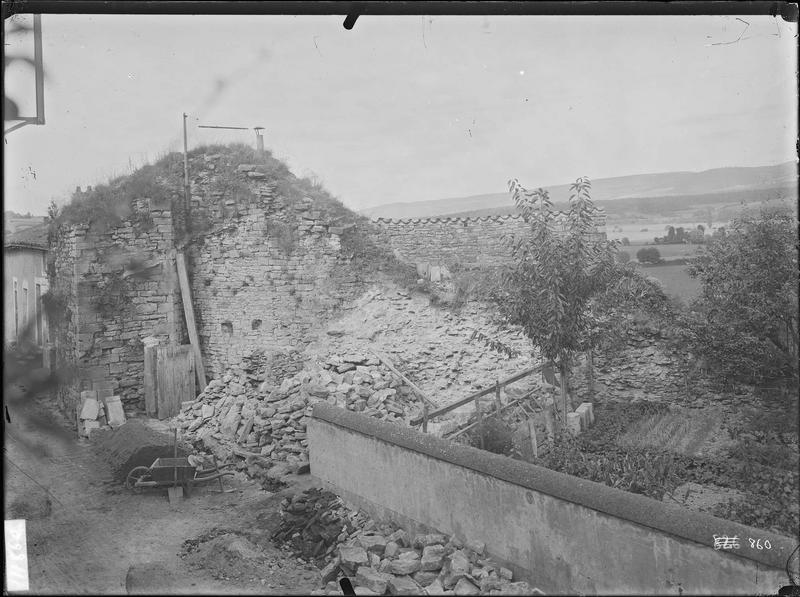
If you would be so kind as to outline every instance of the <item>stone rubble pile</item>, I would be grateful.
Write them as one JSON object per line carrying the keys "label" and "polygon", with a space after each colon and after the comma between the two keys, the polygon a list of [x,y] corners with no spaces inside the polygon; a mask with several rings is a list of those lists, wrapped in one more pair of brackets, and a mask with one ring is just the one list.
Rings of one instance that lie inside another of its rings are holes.
{"label": "stone rubble pile", "polygon": [[[471,302],[457,314],[431,304],[430,296],[420,293],[410,293],[390,284],[373,286],[336,320],[330,323],[325,334],[304,351],[310,357],[357,352],[367,345],[373,350],[389,356],[397,367],[438,404],[446,404],[490,385],[535,364],[532,345],[517,326],[506,329],[491,320],[491,310],[481,303]],[[517,355],[512,357],[492,349],[473,335],[476,331],[517,351]]]}
{"label": "stone rubble pile", "polygon": [[312,595],[343,595],[338,580],[346,576],[351,582],[357,595],[545,595],[542,591],[523,581],[514,581],[512,571],[493,561],[486,553],[485,544],[476,540],[466,542],[441,534],[423,534],[412,537],[405,531],[390,524],[378,524],[364,513],[348,508],[340,498],[326,491],[312,489],[283,500],[281,514],[283,521],[272,537],[277,542],[287,543],[296,555],[314,559],[321,568],[321,581],[324,587],[312,592]]}
{"label": "stone rubble pile", "polygon": [[200,443],[202,448],[213,453],[221,464],[236,455],[245,459],[237,464],[252,478],[279,478],[287,474],[307,472],[308,450],[306,424],[315,403],[323,400],[341,407],[390,422],[407,423],[421,412],[421,401],[376,358],[370,355],[353,353],[333,356],[286,379],[277,387],[267,382],[257,383],[258,376],[241,369],[230,371],[221,378],[212,380],[195,401],[185,403],[174,423],[183,431],[183,439]]}

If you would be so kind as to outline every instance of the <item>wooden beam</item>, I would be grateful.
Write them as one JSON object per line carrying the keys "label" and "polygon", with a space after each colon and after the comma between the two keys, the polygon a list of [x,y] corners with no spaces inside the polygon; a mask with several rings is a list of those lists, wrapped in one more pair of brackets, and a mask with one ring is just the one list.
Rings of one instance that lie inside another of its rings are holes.
{"label": "wooden beam", "polygon": [[[496,391],[496,387],[503,387],[507,385],[534,373],[541,371],[542,366],[541,365],[525,370],[501,381],[485,389],[458,400],[428,413],[428,418],[432,419],[447,413],[476,399],[490,394]],[[420,416],[410,422],[412,426],[417,425],[422,421]]]}
{"label": "wooden beam", "polygon": [[[479,425],[479,421],[477,419],[476,421],[448,435],[447,435],[446,439],[452,439]],[[518,404],[520,404],[521,399],[510,401],[507,405],[506,405],[501,408],[501,412],[505,411]]]}
{"label": "wooden beam", "polygon": [[[377,358],[393,373],[406,383],[422,400],[432,407],[436,408],[439,406],[432,400],[418,387],[399,371],[398,371],[387,357],[376,352],[370,351]],[[421,416],[416,423],[412,423],[412,425],[418,425],[422,420]]]}
{"label": "wooden beam", "polygon": [[176,252],[176,264],[180,285],[180,290],[190,342],[194,352],[195,360],[195,367],[200,393],[204,390],[207,384],[204,366],[202,359],[191,297],[191,293],[188,278],[184,256],[182,252]]}

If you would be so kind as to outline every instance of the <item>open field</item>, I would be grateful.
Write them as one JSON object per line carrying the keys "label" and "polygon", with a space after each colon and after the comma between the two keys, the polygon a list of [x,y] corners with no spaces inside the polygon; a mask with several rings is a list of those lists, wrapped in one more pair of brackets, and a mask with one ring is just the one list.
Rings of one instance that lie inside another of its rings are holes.
{"label": "open field", "polygon": [[686,270],[687,266],[683,265],[664,265],[660,266],[654,266],[642,267],[642,270],[645,275],[654,277],[661,281],[667,294],[679,297],[683,301],[687,302],[699,296],[701,285],[699,281],[690,277]]}
{"label": "open field", "polygon": [[645,247],[655,247],[659,252],[662,259],[667,260],[686,258],[691,258],[695,257],[703,251],[704,245],[688,244],[672,244],[656,245],[653,243],[646,245],[642,243],[640,244],[634,244],[621,248],[630,254],[632,260],[636,260],[636,253],[641,249]]}

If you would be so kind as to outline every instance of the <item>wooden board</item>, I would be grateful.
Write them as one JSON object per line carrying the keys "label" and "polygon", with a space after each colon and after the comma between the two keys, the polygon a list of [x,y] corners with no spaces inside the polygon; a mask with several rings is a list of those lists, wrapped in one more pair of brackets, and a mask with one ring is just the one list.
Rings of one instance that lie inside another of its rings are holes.
{"label": "wooden board", "polygon": [[169,345],[157,347],[157,376],[156,384],[157,406],[157,417],[162,420],[179,414],[182,401],[191,401],[195,399],[195,376],[194,353],[190,345]]}
{"label": "wooden board", "polygon": [[157,345],[145,345],[144,350],[144,378],[145,404],[146,414],[151,417],[157,416],[158,410],[157,379]]}
{"label": "wooden board", "polygon": [[[194,355],[195,368],[200,391],[204,390],[207,384],[204,366],[202,359],[191,297],[191,292],[189,284],[185,261],[183,253],[179,252],[176,255],[176,264],[180,286],[180,290],[190,342]],[[191,399],[195,399],[193,395]]]}

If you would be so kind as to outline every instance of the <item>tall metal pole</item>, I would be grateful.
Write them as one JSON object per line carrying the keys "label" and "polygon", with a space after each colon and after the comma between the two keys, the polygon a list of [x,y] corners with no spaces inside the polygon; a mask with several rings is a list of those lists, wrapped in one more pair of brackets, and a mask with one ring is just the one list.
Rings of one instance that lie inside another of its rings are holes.
{"label": "tall metal pole", "polygon": [[184,192],[185,228],[187,241],[191,227],[190,220],[190,192],[189,185],[188,162],[187,124],[187,114],[183,112],[183,131],[184,153]]}

